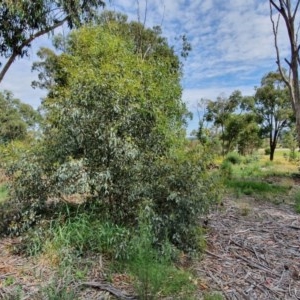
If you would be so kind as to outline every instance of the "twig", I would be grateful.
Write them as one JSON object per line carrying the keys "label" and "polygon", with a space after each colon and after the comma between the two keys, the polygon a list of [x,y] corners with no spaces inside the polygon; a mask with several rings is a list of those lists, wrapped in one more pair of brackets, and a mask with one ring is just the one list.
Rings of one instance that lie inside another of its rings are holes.
{"label": "twig", "polygon": [[228,298],[225,292],[222,282],[220,282],[208,269],[207,272],[211,278],[215,281],[222,291],[224,296],[225,296],[226,299],[228,299]]}
{"label": "twig", "polygon": [[263,271],[268,273],[272,275],[279,276],[280,276],[279,274],[275,273],[270,270],[269,271],[266,267],[262,266],[259,264],[252,262],[245,258],[241,256],[236,253],[234,253],[235,256],[241,259],[247,263],[249,265],[255,268],[261,269]]}
{"label": "twig", "polygon": [[292,225],[289,225],[286,227],[291,228],[296,230],[300,230],[300,227]]}
{"label": "twig", "polygon": [[17,273],[8,273],[0,275],[0,279],[3,279],[15,274]]}
{"label": "twig", "polygon": [[217,255],[207,250],[203,251],[207,254],[220,259],[223,259],[223,257]]}

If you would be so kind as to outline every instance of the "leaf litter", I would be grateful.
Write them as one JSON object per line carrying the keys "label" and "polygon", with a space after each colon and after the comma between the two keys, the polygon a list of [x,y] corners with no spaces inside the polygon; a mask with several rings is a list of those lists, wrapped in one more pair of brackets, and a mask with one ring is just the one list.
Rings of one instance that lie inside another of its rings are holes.
{"label": "leaf litter", "polygon": [[224,298],[232,300],[277,299],[283,300],[300,299],[300,216],[294,212],[290,205],[283,204],[275,205],[269,202],[257,201],[249,196],[244,203],[229,198],[224,200],[222,208],[209,215],[207,221],[207,249],[203,258],[196,268],[197,274],[205,284],[209,290],[220,291]]}

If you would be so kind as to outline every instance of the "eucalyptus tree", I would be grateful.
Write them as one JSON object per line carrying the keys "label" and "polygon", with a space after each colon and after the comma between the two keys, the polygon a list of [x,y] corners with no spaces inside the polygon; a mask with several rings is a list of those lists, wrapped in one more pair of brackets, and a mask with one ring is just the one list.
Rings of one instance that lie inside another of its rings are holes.
{"label": "eucalyptus tree", "polygon": [[21,174],[14,183],[14,197],[22,202],[34,202],[33,209],[44,203],[50,198],[62,198],[69,195],[79,194],[86,204],[93,203],[94,209],[117,223],[136,225],[141,209],[152,207],[154,214],[151,220],[155,238],[154,242],[158,244],[167,236],[172,243],[182,249],[194,249],[198,246],[196,239],[199,214],[203,211],[210,200],[215,197],[214,190],[214,180],[205,171],[206,155],[194,150],[186,154],[185,141],[185,118],[187,111],[181,98],[182,94],[181,80],[182,74],[182,66],[180,59],[162,36],[158,28],[148,29],[137,23],[110,17],[104,21],[100,18],[101,26],[88,25],[71,32],[58,54],[48,49],[41,49],[40,54],[42,61],[35,64],[34,68],[39,71],[40,81],[34,85],[47,89],[48,94],[40,106],[44,117],[43,129],[44,135],[41,146],[33,157],[20,163]]}
{"label": "eucalyptus tree", "polygon": [[257,88],[254,98],[254,105],[253,109],[257,117],[257,120],[261,127],[261,132],[263,136],[267,136],[269,140],[270,152],[270,160],[273,161],[275,150],[277,146],[278,140],[283,129],[290,126],[293,114],[289,99],[289,94],[288,89],[279,72],[270,72],[264,76],[261,82],[261,87]]}
{"label": "eucalyptus tree", "polygon": [[5,61],[1,63],[2,67],[0,74],[0,82],[2,81],[6,73],[16,58],[21,58],[28,55],[31,42],[42,35],[53,33],[54,29],[59,27],[66,23],[70,29],[78,27],[87,22],[91,21],[97,14],[98,7],[104,7],[104,1],[100,0],[60,0],[56,1],[40,0],[31,1],[27,0],[2,0],[0,6],[0,55]]}
{"label": "eucalyptus tree", "polygon": [[[207,104],[205,116],[205,120],[209,122],[213,122],[214,127],[220,128],[221,132],[222,150],[223,156],[228,152],[228,148],[226,144],[228,141],[228,131],[226,134],[226,128],[232,114],[236,111],[239,106],[241,102],[242,96],[240,91],[234,91],[229,98],[223,96],[219,96],[216,101],[209,100]],[[230,141],[232,137],[230,134]]]}
{"label": "eucalyptus tree", "polygon": [[34,129],[35,125],[39,123],[40,119],[39,113],[35,110],[29,105],[22,102],[18,99],[14,98],[13,94],[9,91],[5,91],[0,93],[0,142],[5,144],[11,141],[16,140],[20,140],[25,138],[27,134],[29,129]]}
{"label": "eucalyptus tree", "polygon": [[[300,0],[295,1],[285,0],[269,0],[270,8],[270,16],[272,24],[277,59],[276,60],[280,74],[288,89],[290,101],[295,115],[298,140],[300,144],[300,98],[299,75],[299,70],[300,58],[299,53],[300,45],[298,40],[299,26],[299,18],[298,13],[300,2]],[[279,36],[280,18],[282,18],[288,35],[288,41],[289,57],[282,59],[280,45]],[[278,13],[277,21],[274,17],[274,11]],[[287,72],[283,71],[287,68]]]}

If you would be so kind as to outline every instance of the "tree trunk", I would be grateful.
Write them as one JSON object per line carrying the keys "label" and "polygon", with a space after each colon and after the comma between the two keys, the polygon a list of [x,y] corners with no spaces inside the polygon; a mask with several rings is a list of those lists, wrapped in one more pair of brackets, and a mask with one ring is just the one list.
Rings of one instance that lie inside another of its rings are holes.
{"label": "tree trunk", "polygon": [[[295,30],[295,23],[298,18],[296,16],[300,3],[300,0],[297,1],[294,6],[294,9],[292,9],[291,1],[277,0],[279,1],[270,0],[270,16],[273,28],[273,32],[275,41],[275,45],[277,60],[276,62],[283,80],[288,87],[290,94],[291,102],[295,115],[296,121],[297,137],[300,144],[300,97],[299,74],[299,62],[300,64],[299,52],[300,46],[297,41],[298,35],[298,30]],[[280,56],[278,39],[279,17],[278,18],[276,24],[273,18],[272,7],[276,9],[279,14],[284,20],[288,34],[289,39],[290,55],[290,59],[284,59],[288,67],[288,71],[289,77],[284,72],[284,68],[282,64]]]}
{"label": "tree trunk", "polygon": [[274,159],[274,157],[276,146],[272,145],[270,148],[270,161],[273,161]]}

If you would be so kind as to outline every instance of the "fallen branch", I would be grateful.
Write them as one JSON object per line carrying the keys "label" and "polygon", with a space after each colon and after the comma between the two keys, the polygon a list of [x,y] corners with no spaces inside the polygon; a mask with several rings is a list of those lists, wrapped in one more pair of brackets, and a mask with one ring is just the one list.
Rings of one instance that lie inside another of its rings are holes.
{"label": "fallen branch", "polygon": [[203,251],[207,254],[220,259],[222,259],[224,258],[211,252],[207,250]]}
{"label": "fallen branch", "polygon": [[129,296],[125,294],[120,290],[116,288],[111,285],[106,283],[92,282],[83,282],[79,285],[83,285],[100,289],[106,291],[110,293],[119,299],[124,300],[132,300],[139,299],[135,296]]}
{"label": "fallen branch", "polygon": [[281,275],[276,273],[271,270],[270,270],[266,267],[259,264],[251,261],[247,259],[236,253],[234,253],[235,256],[243,260],[244,261],[250,266],[261,270],[272,275],[278,276],[278,277]]}

